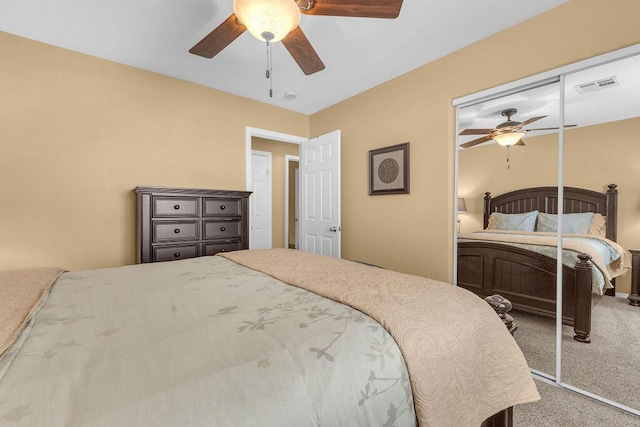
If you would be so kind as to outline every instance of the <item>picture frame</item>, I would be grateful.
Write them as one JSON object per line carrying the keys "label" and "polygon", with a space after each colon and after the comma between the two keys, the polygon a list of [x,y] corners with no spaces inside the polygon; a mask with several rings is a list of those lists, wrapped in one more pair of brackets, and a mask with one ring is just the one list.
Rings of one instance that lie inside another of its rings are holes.
{"label": "picture frame", "polygon": [[404,143],[372,150],[369,151],[369,195],[404,194],[410,194],[410,189],[409,180],[410,176],[409,169],[410,169],[409,142]]}

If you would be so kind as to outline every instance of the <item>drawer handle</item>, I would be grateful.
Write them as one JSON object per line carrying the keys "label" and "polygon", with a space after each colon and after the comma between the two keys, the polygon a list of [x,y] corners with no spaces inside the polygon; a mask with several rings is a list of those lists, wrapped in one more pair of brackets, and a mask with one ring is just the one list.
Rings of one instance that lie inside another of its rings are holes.
{"label": "drawer handle", "polygon": [[178,204],[174,205],[174,209],[177,210],[181,209],[180,208],[180,206],[181,205]]}
{"label": "drawer handle", "polygon": [[177,258],[181,256],[181,253],[180,252],[176,252],[175,254],[174,252],[174,257]]}
{"label": "drawer handle", "polygon": [[174,229],[174,233],[177,234],[179,234],[181,230],[179,228],[175,228],[177,229]]}
{"label": "drawer handle", "polygon": [[225,205],[221,205],[220,208],[221,210],[225,210],[226,208],[226,206]]}
{"label": "drawer handle", "polygon": [[223,232],[227,229],[225,227],[221,227],[220,230],[222,232]]}
{"label": "drawer handle", "polygon": [[224,248],[219,251],[221,252],[225,252],[225,249]]}

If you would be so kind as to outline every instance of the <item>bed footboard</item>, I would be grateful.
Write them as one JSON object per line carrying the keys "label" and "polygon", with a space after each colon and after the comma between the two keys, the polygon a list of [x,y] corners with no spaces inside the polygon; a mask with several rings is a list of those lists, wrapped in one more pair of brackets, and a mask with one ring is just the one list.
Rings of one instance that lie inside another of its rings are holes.
{"label": "bed footboard", "polygon": [[513,427],[513,407],[510,407],[502,411],[489,418],[482,423],[481,427]]}
{"label": "bed footboard", "polygon": [[[520,248],[507,246],[492,242],[473,241],[458,243],[458,285],[471,291],[483,298],[496,294],[500,294],[511,301],[514,309],[555,319],[556,305],[556,284],[557,268],[555,259]],[[590,343],[591,319],[591,272],[593,266],[588,255],[581,254],[575,268],[563,266],[563,323],[574,327],[575,334],[574,339],[586,343]]]}

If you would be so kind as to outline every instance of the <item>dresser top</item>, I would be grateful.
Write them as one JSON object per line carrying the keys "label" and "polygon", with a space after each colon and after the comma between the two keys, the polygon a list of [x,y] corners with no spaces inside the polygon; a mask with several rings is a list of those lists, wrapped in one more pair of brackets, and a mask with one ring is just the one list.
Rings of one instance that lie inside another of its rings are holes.
{"label": "dresser top", "polygon": [[209,189],[187,188],[163,187],[136,186],[133,190],[136,194],[153,194],[182,195],[186,194],[204,196],[210,195],[221,196],[225,196],[248,197],[253,192],[247,191],[223,190]]}

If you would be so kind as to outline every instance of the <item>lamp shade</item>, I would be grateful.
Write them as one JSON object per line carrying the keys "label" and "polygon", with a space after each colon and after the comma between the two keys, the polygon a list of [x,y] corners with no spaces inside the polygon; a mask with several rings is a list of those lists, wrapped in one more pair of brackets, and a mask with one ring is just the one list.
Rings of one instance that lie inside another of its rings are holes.
{"label": "lamp shade", "polygon": [[464,198],[458,198],[457,200],[457,204],[458,206],[457,211],[460,213],[467,213],[467,209],[466,205],[465,200]]}
{"label": "lamp shade", "polygon": [[524,133],[514,132],[499,134],[492,138],[501,145],[507,147],[511,146],[517,143],[524,135]]}
{"label": "lamp shade", "polygon": [[299,8],[294,0],[234,0],[234,11],[239,21],[246,26],[249,32],[255,37],[260,40],[270,42],[276,42],[281,40],[292,30],[297,27],[300,21],[301,13]]}

